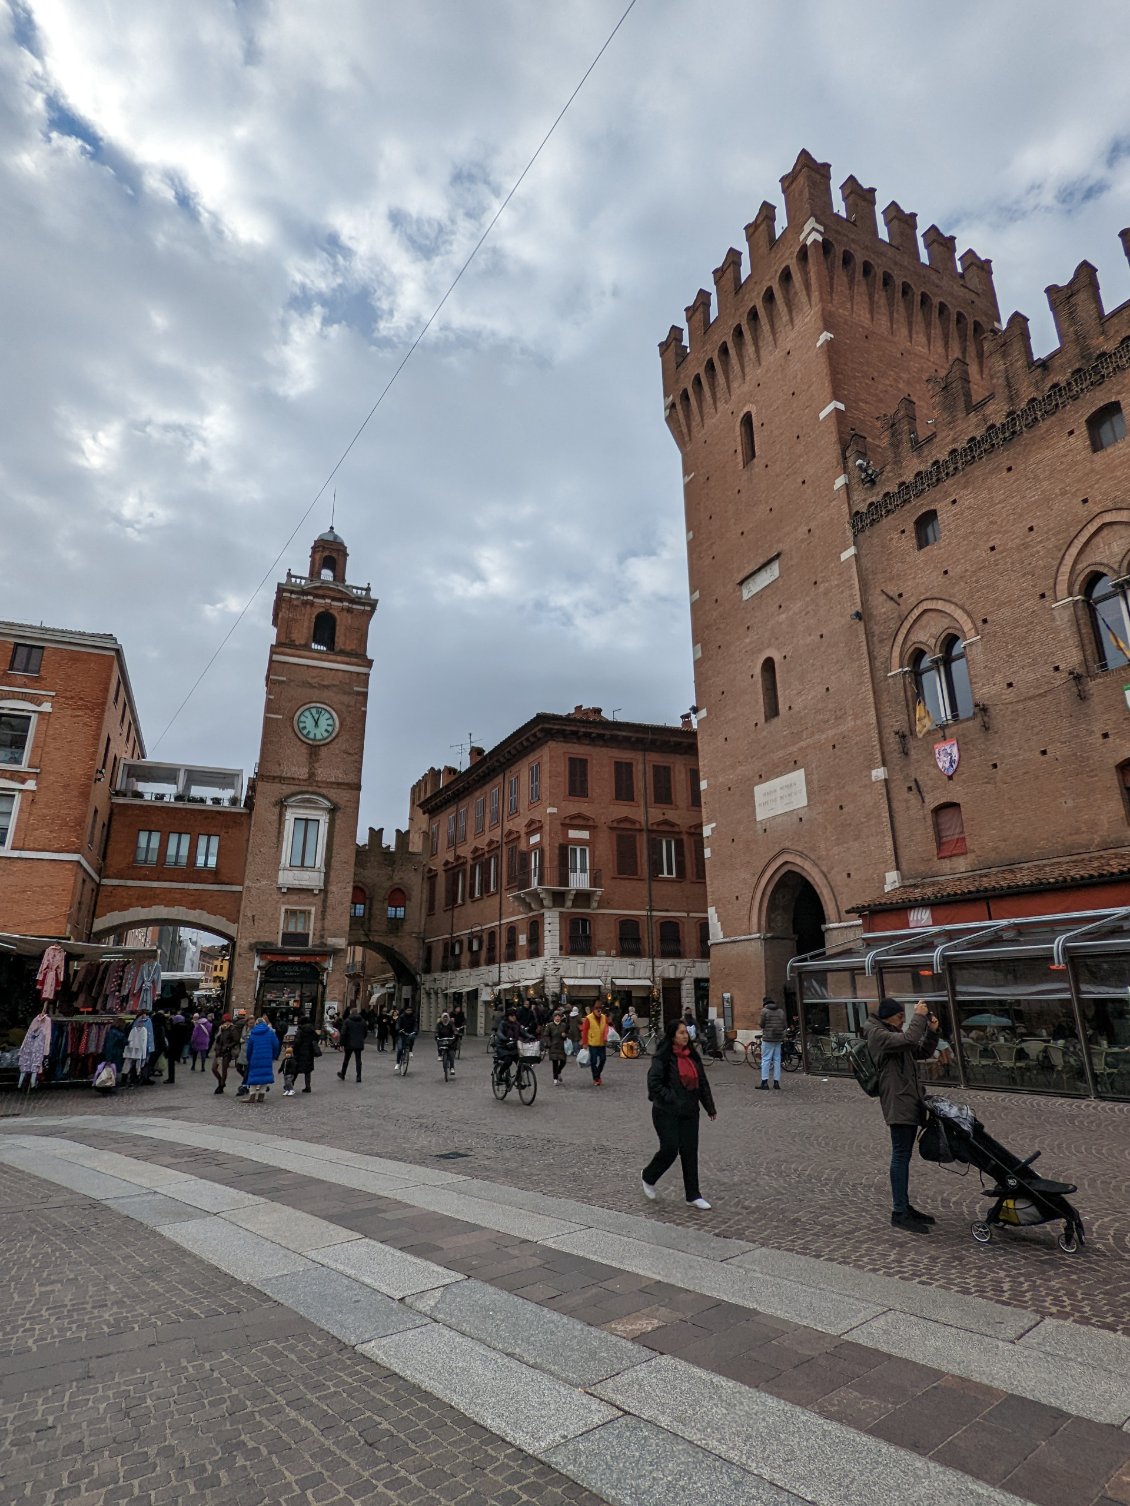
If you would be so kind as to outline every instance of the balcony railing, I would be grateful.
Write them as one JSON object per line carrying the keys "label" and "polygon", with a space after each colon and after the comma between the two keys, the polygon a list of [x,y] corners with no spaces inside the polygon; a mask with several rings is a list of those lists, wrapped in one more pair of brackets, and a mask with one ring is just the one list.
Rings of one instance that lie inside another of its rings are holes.
{"label": "balcony railing", "polygon": [[661,958],[681,958],[683,955],[683,949],[681,941],[673,940],[671,941],[661,941],[659,949],[659,954]]}
{"label": "balcony railing", "polygon": [[288,585],[307,586],[331,585],[343,590],[358,598],[365,598],[371,596],[371,586],[368,584],[364,586],[348,584],[344,582],[298,575],[288,570],[286,580]]}
{"label": "balcony railing", "polygon": [[568,950],[570,956],[591,956],[593,952],[593,939],[591,935],[570,934],[568,941]]}
{"label": "balcony railing", "polygon": [[558,865],[558,886],[579,889],[602,888],[600,871],[584,868],[572,867],[565,863]]}
{"label": "balcony railing", "polygon": [[626,958],[631,957],[636,958],[643,955],[643,948],[641,938],[620,936],[619,941],[619,954]]}

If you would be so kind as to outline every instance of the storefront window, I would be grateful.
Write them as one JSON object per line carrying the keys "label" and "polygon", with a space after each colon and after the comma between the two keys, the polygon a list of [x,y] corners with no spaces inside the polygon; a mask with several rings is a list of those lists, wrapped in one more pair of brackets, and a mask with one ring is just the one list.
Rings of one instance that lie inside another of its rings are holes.
{"label": "storefront window", "polygon": [[918,1001],[925,1001],[941,1026],[937,1048],[930,1058],[920,1061],[919,1074],[924,1082],[959,1083],[959,1077],[955,1039],[944,975],[933,971],[929,966],[896,968],[879,967],[881,997],[892,997],[903,1005],[907,1024]]}
{"label": "storefront window", "polygon": [[1099,1096],[1125,1099],[1130,1098],[1130,954],[1096,957],[1077,957],[1073,962],[1083,1018],[1085,1034],[1096,1090]]}
{"label": "storefront window", "polygon": [[848,1051],[862,1029],[868,1013],[878,1003],[877,978],[865,976],[862,966],[857,970],[802,971],[798,974],[799,1000],[807,1058],[807,1070],[821,1075],[850,1074]]}
{"label": "storefront window", "polygon": [[970,963],[954,957],[952,970],[958,1017],[958,1042],[963,1055],[967,1080],[970,1085],[1080,1095],[1088,1093],[1081,1045],[1076,1029],[1067,970],[1055,968],[1044,958],[990,959]]}

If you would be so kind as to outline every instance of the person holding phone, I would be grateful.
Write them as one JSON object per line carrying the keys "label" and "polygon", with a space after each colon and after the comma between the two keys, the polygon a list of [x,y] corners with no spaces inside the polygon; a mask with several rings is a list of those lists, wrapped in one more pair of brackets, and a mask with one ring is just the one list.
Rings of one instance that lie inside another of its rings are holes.
{"label": "person holding phone", "polygon": [[917,1132],[925,1120],[924,1091],[918,1076],[917,1062],[932,1056],[938,1043],[939,1022],[923,1000],[917,1003],[906,1029],[904,1006],[895,999],[885,997],[863,1027],[869,1051],[879,1071],[879,1100],[891,1137],[890,1179],[892,1194],[891,1227],[915,1234],[928,1234],[936,1220],[914,1208],[909,1198],[909,1166]]}

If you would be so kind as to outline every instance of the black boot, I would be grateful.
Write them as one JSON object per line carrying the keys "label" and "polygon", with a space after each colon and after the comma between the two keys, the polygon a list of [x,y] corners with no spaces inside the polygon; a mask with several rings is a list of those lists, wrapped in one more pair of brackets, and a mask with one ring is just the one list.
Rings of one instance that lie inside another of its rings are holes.
{"label": "black boot", "polygon": [[768,1081],[766,1080],[758,1083],[758,1090],[768,1090],[769,1086]]}
{"label": "black boot", "polygon": [[916,1217],[911,1211],[905,1213],[891,1212],[891,1226],[896,1229],[915,1234],[930,1234],[930,1224]]}
{"label": "black boot", "polygon": [[909,1212],[913,1217],[926,1224],[932,1226],[936,1223],[936,1219],[932,1216],[917,1209],[913,1205],[909,1205]]}
{"label": "black boot", "polygon": [[774,1090],[780,1090],[781,1085],[779,1080],[774,1080],[773,1085]]}

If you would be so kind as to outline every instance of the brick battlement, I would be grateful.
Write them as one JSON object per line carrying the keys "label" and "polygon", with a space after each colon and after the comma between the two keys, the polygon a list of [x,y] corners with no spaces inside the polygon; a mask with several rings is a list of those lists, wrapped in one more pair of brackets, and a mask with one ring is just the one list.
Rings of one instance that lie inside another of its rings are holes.
{"label": "brick battlement", "polygon": [[830,166],[803,150],[783,180],[787,227],[778,235],[775,206],[765,201],[745,231],[749,271],[743,276],[743,254],[731,247],[714,273],[715,293],[700,289],[686,311],[686,331],[674,325],[660,346],[666,418],[681,449],[750,369],[757,366],[814,306],[838,307],[932,353],[947,365],[961,357],[981,375],[985,337],[1000,323],[991,262],[968,249],[957,259],[955,239],[931,224],[920,236],[927,258],[922,260],[916,217],[893,201],[882,211],[887,237],[879,236],[875,192],[851,176],[841,185],[842,214],[833,207]]}

